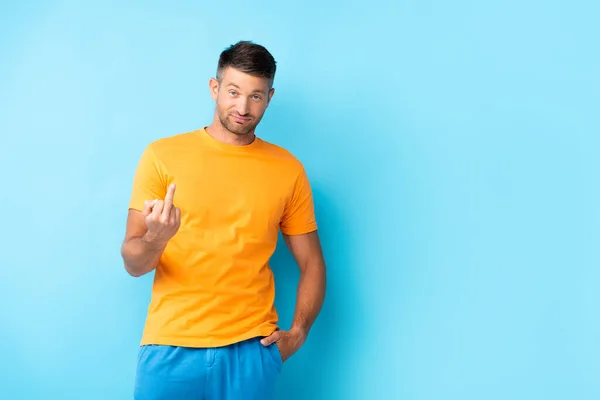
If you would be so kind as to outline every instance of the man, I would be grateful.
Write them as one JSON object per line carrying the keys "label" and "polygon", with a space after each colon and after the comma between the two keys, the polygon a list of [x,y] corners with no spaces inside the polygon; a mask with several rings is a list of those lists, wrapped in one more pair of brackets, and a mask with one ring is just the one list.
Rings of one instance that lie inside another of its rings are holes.
{"label": "man", "polygon": [[[216,104],[213,123],[201,129],[156,140],[145,148],[135,173],[124,242],[121,251],[126,271],[136,278],[155,270],[152,295],[140,348],[135,385],[135,398],[140,400],[159,399],[243,399],[273,399],[276,379],[284,362],[302,346],[322,306],[325,290],[325,266],[318,234],[310,185],[302,164],[289,152],[256,136],[255,131],[274,94],[273,83],[276,67],[274,58],[264,47],[250,42],[239,42],[220,53],[216,78],[209,81],[210,92]],[[279,231],[301,270],[294,318],[289,330],[280,330],[274,305],[275,287],[269,260],[275,249]]]}

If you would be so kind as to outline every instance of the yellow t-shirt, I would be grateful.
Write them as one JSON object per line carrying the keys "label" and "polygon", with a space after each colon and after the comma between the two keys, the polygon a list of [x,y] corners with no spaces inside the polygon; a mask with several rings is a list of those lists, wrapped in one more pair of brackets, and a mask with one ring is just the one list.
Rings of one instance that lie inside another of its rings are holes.
{"label": "yellow t-shirt", "polygon": [[174,206],[181,208],[181,227],[169,242],[156,269],[149,308],[141,344],[159,344],[194,347],[217,347],[258,336],[267,336],[277,328],[278,317],[274,305],[275,286],[269,260],[275,249],[279,231],[291,235],[306,233],[317,229],[311,190],[303,165],[285,149],[257,138],[249,145],[240,146],[223,143],[211,137],[205,128],[156,140],[148,145],[142,155],[134,177],[130,208],[142,211],[145,200],[164,199],[168,186],[175,182]]}

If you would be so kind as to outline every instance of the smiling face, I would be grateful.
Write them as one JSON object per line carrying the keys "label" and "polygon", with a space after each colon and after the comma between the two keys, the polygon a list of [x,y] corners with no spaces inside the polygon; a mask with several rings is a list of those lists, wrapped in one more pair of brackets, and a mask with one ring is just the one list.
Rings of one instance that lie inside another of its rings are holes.
{"label": "smiling face", "polygon": [[256,127],[261,120],[268,106],[274,92],[269,79],[248,74],[231,67],[227,67],[222,72],[220,80],[211,79],[210,84],[212,98],[216,103],[216,114],[223,127],[232,133],[240,136],[244,135],[253,134]]}

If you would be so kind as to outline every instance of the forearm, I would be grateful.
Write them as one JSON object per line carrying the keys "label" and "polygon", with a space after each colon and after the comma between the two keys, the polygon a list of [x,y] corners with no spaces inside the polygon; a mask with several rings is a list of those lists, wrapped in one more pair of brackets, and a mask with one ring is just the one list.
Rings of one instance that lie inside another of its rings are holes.
{"label": "forearm", "polygon": [[164,246],[159,246],[150,242],[146,236],[129,238],[122,244],[121,253],[124,263],[125,268],[129,274],[135,277],[141,276],[155,269],[159,262],[161,256],[164,250]]}
{"label": "forearm", "polygon": [[300,277],[297,292],[297,297],[294,317],[292,323],[292,329],[300,330],[306,337],[321,309],[324,301],[326,284],[325,264],[322,259],[314,261],[305,267],[301,269]]}

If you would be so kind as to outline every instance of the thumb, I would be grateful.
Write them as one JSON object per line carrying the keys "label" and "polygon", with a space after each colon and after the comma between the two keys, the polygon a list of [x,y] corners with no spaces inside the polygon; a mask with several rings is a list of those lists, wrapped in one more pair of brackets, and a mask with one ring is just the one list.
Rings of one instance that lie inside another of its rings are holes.
{"label": "thumb", "polygon": [[279,341],[282,335],[282,332],[280,331],[276,331],[271,334],[271,335],[261,339],[261,344],[265,346],[267,346],[275,342]]}

